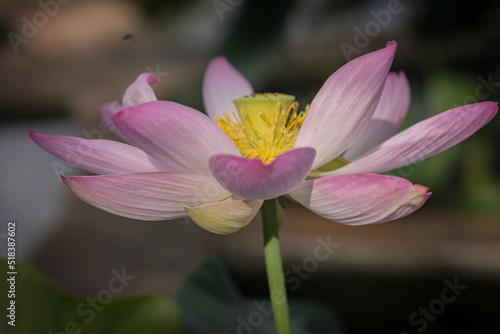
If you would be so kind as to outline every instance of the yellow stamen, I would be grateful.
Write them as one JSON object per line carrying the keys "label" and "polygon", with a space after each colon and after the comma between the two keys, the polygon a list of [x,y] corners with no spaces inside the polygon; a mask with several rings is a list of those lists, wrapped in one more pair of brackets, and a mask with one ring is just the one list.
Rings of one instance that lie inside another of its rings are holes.
{"label": "yellow stamen", "polygon": [[279,155],[292,149],[295,140],[308,110],[308,105],[303,112],[298,113],[298,102],[295,102],[295,97],[289,95],[274,93],[266,93],[262,94],[256,94],[239,98],[233,101],[239,116],[239,119],[234,112],[231,113],[232,119],[227,112],[221,117],[215,118],[218,124],[233,141],[244,156],[248,158],[252,158],[261,159],[264,164],[269,164]]}

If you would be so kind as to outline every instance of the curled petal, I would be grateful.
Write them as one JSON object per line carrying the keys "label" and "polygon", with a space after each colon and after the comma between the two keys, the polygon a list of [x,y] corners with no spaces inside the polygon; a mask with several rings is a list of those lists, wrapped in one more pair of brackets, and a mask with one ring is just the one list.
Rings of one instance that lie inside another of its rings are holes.
{"label": "curled petal", "polygon": [[156,101],[130,107],[122,110],[113,116],[113,121],[128,141],[143,150],[167,170],[178,171],[184,171],[189,170],[210,175],[208,164],[210,157],[216,154],[222,153],[240,155],[239,151],[231,140],[217,124],[213,122],[205,115],[194,109],[168,101]]}
{"label": "curled petal", "polygon": [[422,206],[430,195],[428,188],[420,185],[413,185],[407,180],[392,176],[373,174],[349,174],[347,175],[332,176],[306,181],[290,193],[294,199],[317,214],[339,223],[350,225],[358,225],[387,222],[410,214]]}
{"label": "curled petal", "polygon": [[236,108],[232,101],[237,98],[254,93],[253,87],[245,77],[240,73],[223,57],[217,57],[211,61],[206,70],[203,81],[203,97],[205,109],[210,118],[214,121],[216,117],[221,117],[225,111],[229,113]]}
{"label": "curled petal", "polygon": [[156,76],[150,73],[143,73],[137,78],[135,82],[130,85],[127,89],[122,100],[123,104],[121,104],[115,101],[107,103],[100,107],[99,111],[99,115],[104,124],[112,131],[120,137],[120,138],[125,139],[113,122],[112,117],[116,113],[123,108],[157,100],[156,96],[151,86],[157,82]]}
{"label": "curled petal", "polygon": [[29,135],[38,145],[49,153],[66,162],[69,164],[96,174],[116,174],[127,173],[156,172],[160,170],[152,164],[147,154],[138,148],[119,142],[107,140],[91,140],[82,138],[44,134],[30,131]]}
{"label": "curled petal", "polygon": [[270,199],[278,197],[287,193],[300,184],[306,177],[310,169],[315,156],[315,151],[311,148],[304,147],[289,151],[280,155],[270,165],[264,165],[260,159],[249,159],[227,154],[219,154],[212,157],[209,163],[210,169],[215,179],[226,189],[238,196],[251,199]]}
{"label": "curled petal", "polygon": [[403,72],[396,73],[391,71],[387,77],[383,92],[372,119],[362,134],[347,151],[342,156],[349,161],[357,160],[370,150],[395,134],[399,129],[407,114],[410,104],[410,89],[408,81]]}
{"label": "curled petal", "polygon": [[173,173],[139,173],[133,174],[70,177],[69,179],[62,176],[64,182],[74,194],[87,203],[110,213],[130,218],[144,220],[164,220],[182,217],[186,215],[185,206],[198,206],[204,204],[223,200],[231,195],[218,184],[213,178],[195,174]]}
{"label": "curled petal", "polygon": [[130,85],[127,89],[123,97],[123,107],[128,107],[148,102],[157,101],[157,98],[151,86],[157,82],[156,76],[150,73],[143,73],[138,76],[135,82]]}
{"label": "curled petal", "polygon": [[229,234],[235,232],[248,224],[255,216],[262,205],[263,201],[246,199],[247,200],[231,200],[206,204],[196,207],[185,207],[186,211],[189,216],[197,225],[210,232],[218,234]]}
{"label": "curled petal", "polygon": [[498,110],[497,102],[482,102],[452,109],[420,122],[392,137],[384,142],[372,152],[364,157],[339,169],[321,175],[331,175],[353,173],[381,173],[414,163],[441,152],[453,146],[467,138],[485,125],[494,117]]}
{"label": "curled petal", "polygon": [[316,149],[317,153],[313,169],[321,166],[338,156],[350,146],[367,126],[372,117],[382,92],[387,75],[393,60],[396,49],[396,42],[389,42],[386,48],[359,57],[346,64],[329,77],[313,100],[308,113],[303,123],[295,143],[294,147],[311,147]]}

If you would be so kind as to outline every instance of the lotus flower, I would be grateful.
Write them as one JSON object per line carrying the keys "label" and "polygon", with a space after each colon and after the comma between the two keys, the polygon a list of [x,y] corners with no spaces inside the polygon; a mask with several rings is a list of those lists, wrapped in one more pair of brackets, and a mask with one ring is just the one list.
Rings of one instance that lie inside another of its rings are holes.
{"label": "lotus flower", "polygon": [[69,161],[85,170],[102,175],[61,177],[74,194],[89,204],[114,214],[142,220],[166,220],[188,216],[201,227],[211,232],[222,234],[235,232],[249,223],[259,210],[264,200],[287,195],[317,214],[339,223],[354,225],[385,222],[405,216],[420,208],[430,195],[428,188],[398,177],[378,174],[411,164],[443,151],[465,139],[489,122],[497,112],[497,102],[483,102],[455,108],[425,120],[397,134],[409,106],[410,96],[409,85],[403,73],[389,73],[396,48],[396,42],[389,42],[385,48],[352,60],[329,77],[307,108],[300,112],[293,96],[275,93],[255,94],[251,84],[222,57],[215,58],[208,66],[203,80],[203,95],[206,115],[192,108],[168,101],[158,101],[151,87],[157,81],[153,74],[144,73],[127,89],[121,105],[115,102],[102,106],[99,116],[127,143],[30,133],[31,138],[41,147],[58,158]]}

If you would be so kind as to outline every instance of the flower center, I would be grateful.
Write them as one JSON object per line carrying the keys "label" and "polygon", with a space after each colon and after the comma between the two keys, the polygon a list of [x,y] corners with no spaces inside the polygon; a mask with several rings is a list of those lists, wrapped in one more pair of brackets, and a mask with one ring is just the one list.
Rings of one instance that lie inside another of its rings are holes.
{"label": "flower center", "polygon": [[218,124],[233,141],[244,157],[257,159],[261,159],[264,164],[269,164],[279,155],[292,149],[295,140],[308,110],[309,105],[300,113],[297,112],[299,104],[294,101],[295,97],[290,95],[275,93],[263,93],[246,96],[233,100],[237,110],[238,116],[232,111],[232,119],[227,112],[221,117],[215,118]]}

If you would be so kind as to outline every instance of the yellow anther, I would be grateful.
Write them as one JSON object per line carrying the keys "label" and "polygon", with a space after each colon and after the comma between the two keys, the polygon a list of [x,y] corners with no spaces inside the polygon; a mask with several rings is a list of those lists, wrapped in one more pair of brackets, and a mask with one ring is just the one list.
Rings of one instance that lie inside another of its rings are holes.
{"label": "yellow anther", "polygon": [[298,113],[298,104],[293,96],[289,95],[274,93],[266,93],[264,94],[256,94],[240,98],[233,101],[236,107],[239,117],[232,111],[232,118],[225,112],[222,117],[215,118],[219,125],[233,141],[244,156],[250,158],[261,159],[264,164],[269,164],[279,155],[293,148],[293,145],[309,107],[307,105],[305,111]]}

